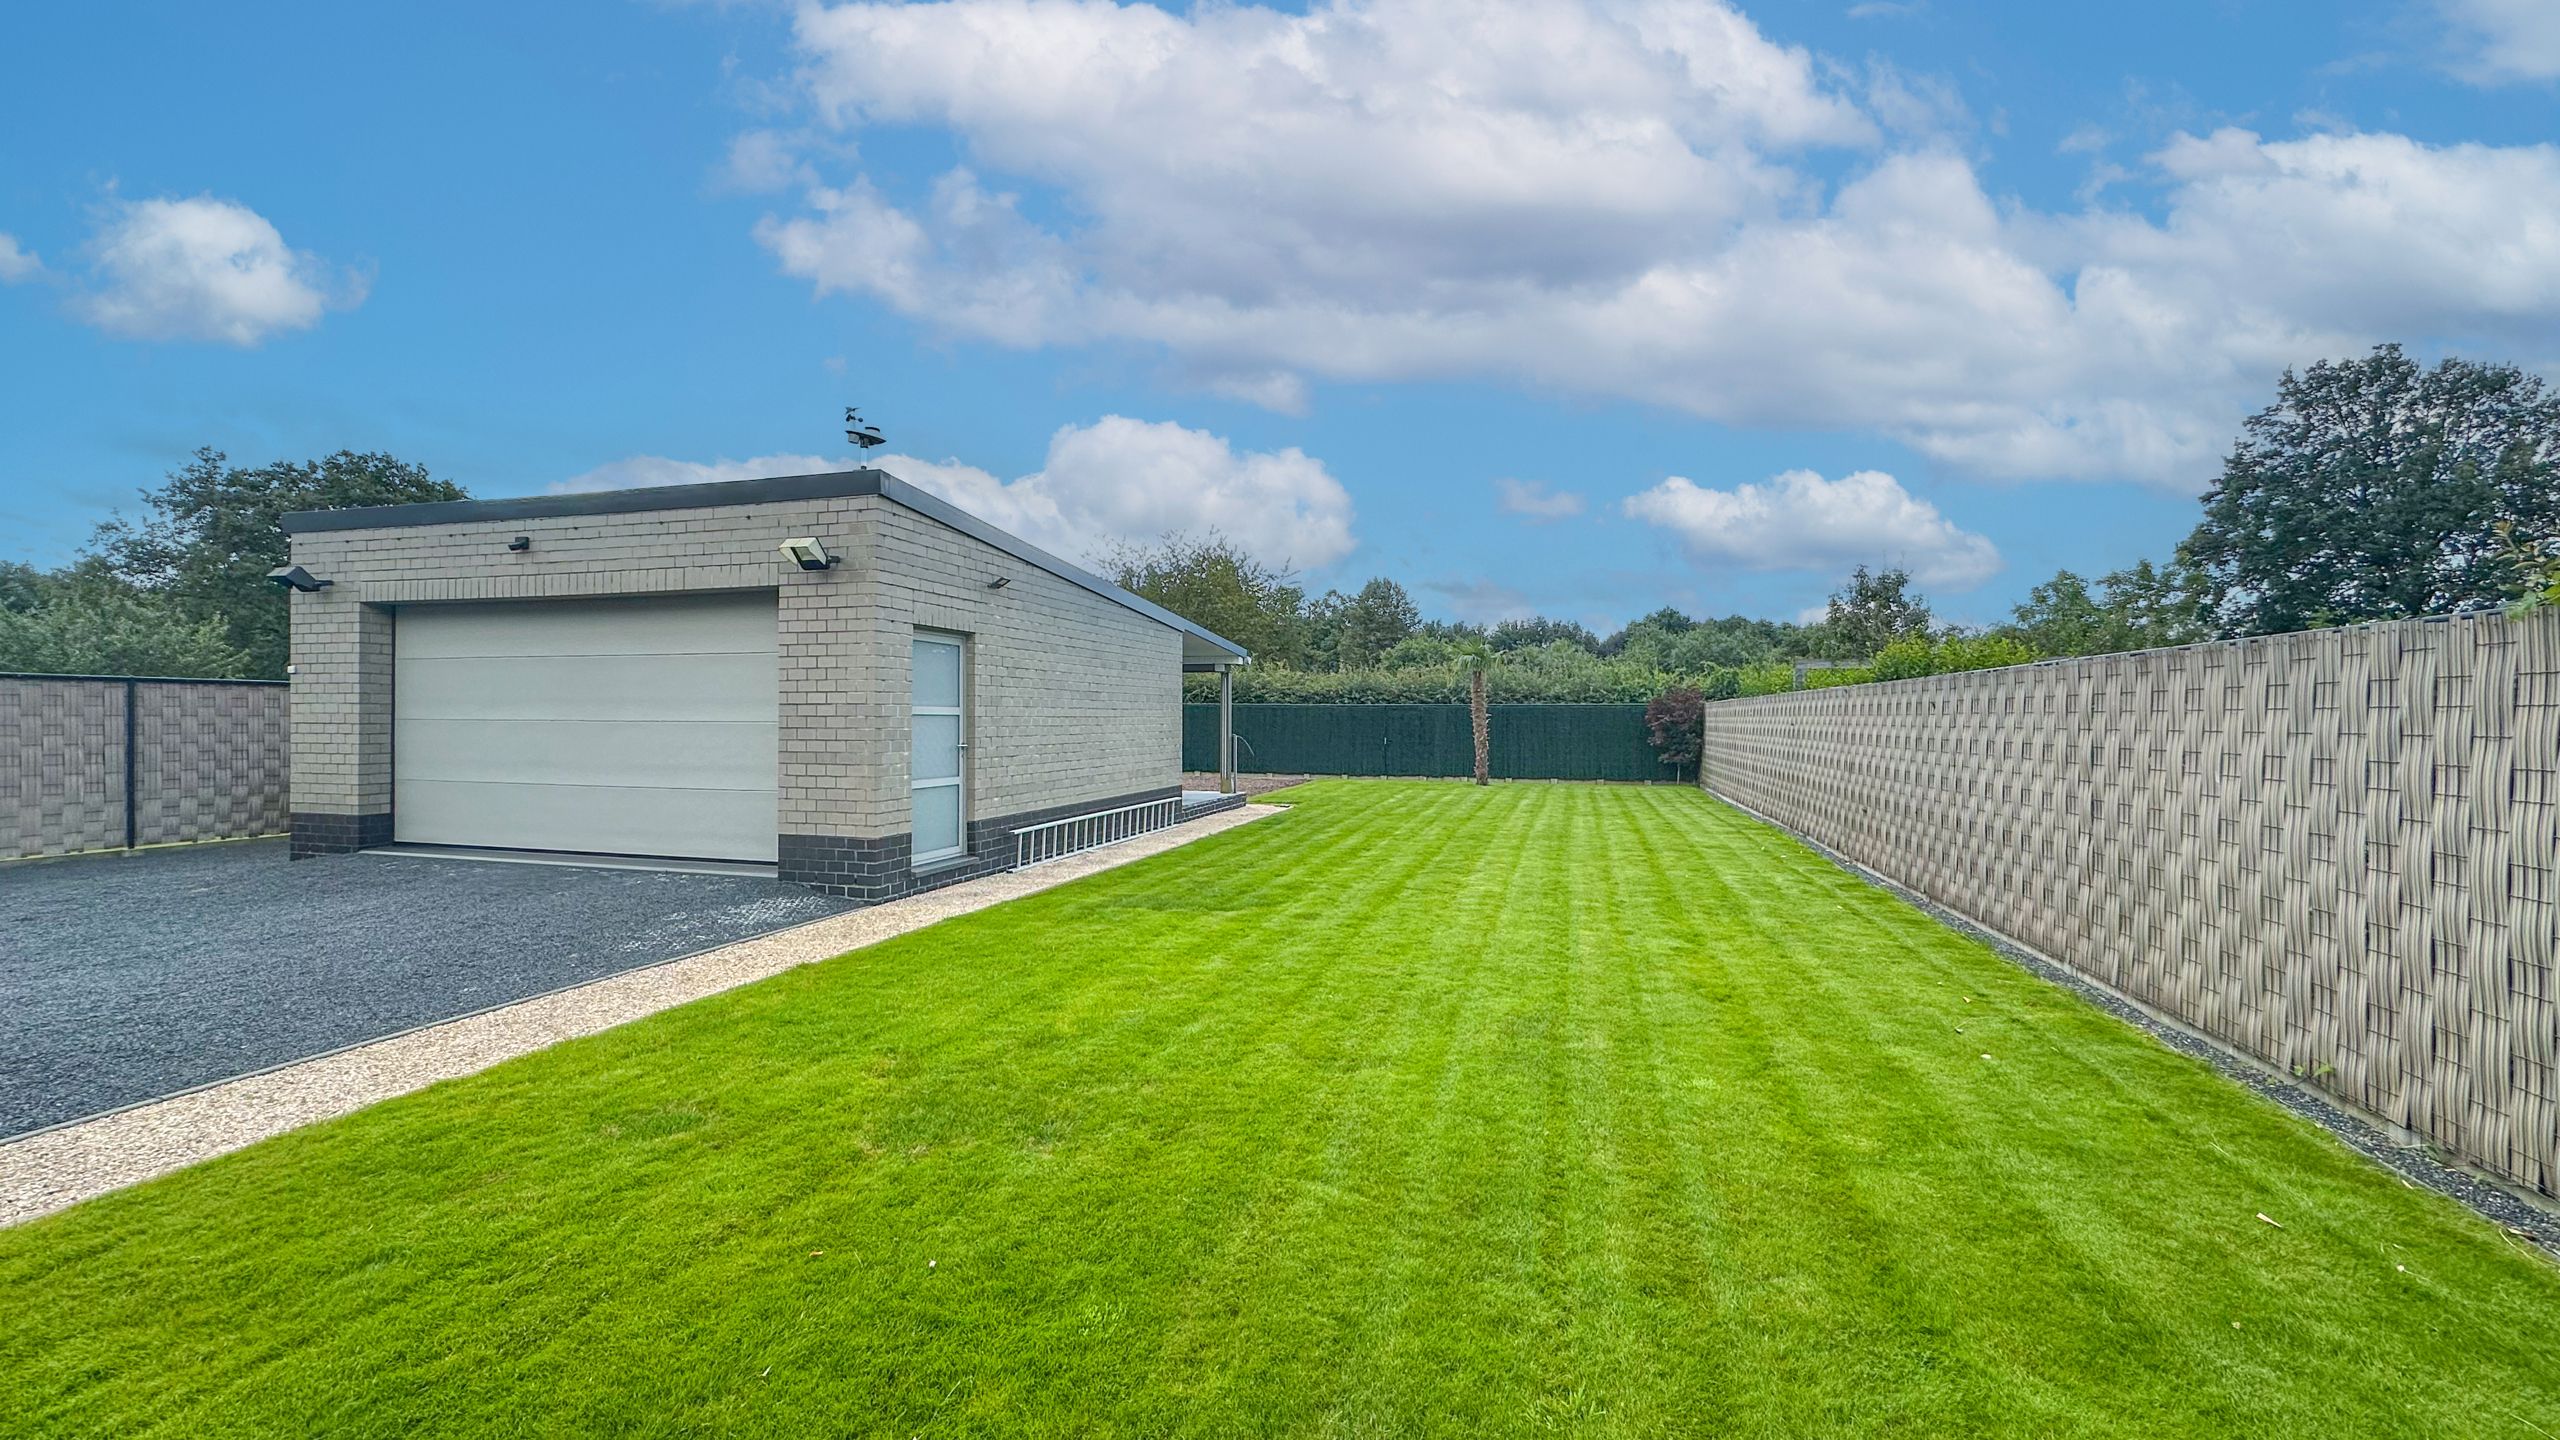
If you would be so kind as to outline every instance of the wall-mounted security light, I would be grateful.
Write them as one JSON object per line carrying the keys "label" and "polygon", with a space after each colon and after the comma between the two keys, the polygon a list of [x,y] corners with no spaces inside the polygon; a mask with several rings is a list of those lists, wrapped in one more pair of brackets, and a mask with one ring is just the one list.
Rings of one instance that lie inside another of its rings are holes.
{"label": "wall-mounted security light", "polygon": [[514,537],[508,542],[507,549],[511,552],[525,552],[530,550],[532,543],[529,536],[519,535]]}
{"label": "wall-mounted security light", "polygon": [[811,537],[785,539],[778,547],[781,553],[805,570],[814,571],[829,569],[838,562],[839,557],[829,552],[818,539]]}
{"label": "wall-mounted security light", "polygon": [[990,590],[1000,590],[1009,586],[1012,582],[1012,577],[999,577],[988,582],[986,587]]}
{"label": "wall-mounted security light", "polygon": [[315,592],[331,585],[332,581],[315,577],[304,567],[297,563],[273,568],[266,577],[274,584],[302,592]]}

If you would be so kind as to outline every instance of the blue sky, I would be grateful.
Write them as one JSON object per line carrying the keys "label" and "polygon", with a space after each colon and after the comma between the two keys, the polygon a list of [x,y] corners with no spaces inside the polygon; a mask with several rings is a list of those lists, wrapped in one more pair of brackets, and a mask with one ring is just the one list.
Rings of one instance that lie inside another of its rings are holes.
{"label": "blue sky", "polygon": [[2170,551],[2236,427],[2284,368],[2387,340],[2552,369],[2560,351],[2560,7],[2528,0],[2138,5],[1363,0],[1309,11],[958,0],[920,5],[42,6],[7,21],[0,91],[0,557],[54,563],[200,444],[248,461],[384,448],[492,496],[838,464],[837,407],[856,401],[889,432],[892,468],[1068,551],[1211,524],[1319,586],[1397,575],[1431,613],[1490,619],[1534,609],[1606,627],[1656,606],[1794,616],[1860,561],[1912,564],[1946,615],[1987,622],[2061,565],[2096,572]]}

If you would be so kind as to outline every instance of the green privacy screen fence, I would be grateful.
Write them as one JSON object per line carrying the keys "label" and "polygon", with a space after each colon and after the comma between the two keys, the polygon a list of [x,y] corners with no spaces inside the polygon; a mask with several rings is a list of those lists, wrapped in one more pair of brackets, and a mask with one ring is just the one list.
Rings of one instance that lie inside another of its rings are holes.
{"label": "green privacy screen fence", "polygon": [[[1238,768],[1248,773],[1469,777],[1474,771],[1469,709],[1465,704],[1240,704],[1235,707]],[[1689,780],[1658,761],[1646,735],[1643,704],[1497,704],[1490,706],[1491,772],[1495,778],[1656,781]],[[1218,707],[1212,703],[1184,705],[1184,766],[1193,771],[1218,769]]]}

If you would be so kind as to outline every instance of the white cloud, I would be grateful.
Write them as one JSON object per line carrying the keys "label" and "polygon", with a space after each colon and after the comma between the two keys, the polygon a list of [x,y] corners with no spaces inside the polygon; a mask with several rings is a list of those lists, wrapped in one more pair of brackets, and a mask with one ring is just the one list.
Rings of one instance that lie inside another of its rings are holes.
{"label": "white cloud", "polygon": [[[1355,546],[1351,497],[1321,462],[1293,447],[1271,452],[1237,451],[1222,437],[1169,422],[1147,422],[1109,414],[1088,426],[1065,426],[1052,435],[1043,469],[1009,481],[957,459],[934,461],[896,453],[875,457],[869,463],[935,494],[1000,528],[1073,560],[1096,560],[1116,544],[1149,542],[1171,533],[1220,534],[1268,564],[1320,567],[1345,557]],[[556,493],[818,473],[853,468],[852,459],[782,454],[735,461],[691,462],[649,455],[618,460],[551,486]]]}
{"label": "white cloud", "polygon": [[1292,447],[1273,452],[1238,452],[1222,437],[1169,422],[1147,422],[1109,414],[1089,426],[1064,426],[1052,436],[1044,469],[1006,483],[985,471],[951,461],[935,464],[894,456],[879,463],[889,470],[1017,534],[1071,558],[1094,558],[1119,543],[1144,543],[1172,533],[1223,535],[1259,560],[1275,565],[1322,567],[1347,556],[1355,546],[1351,497],[1321,462]]}
{"label": "white cloud", "polygon": [[715,177],[718,187],[734,192],[752,194],[768,193],[816,183],[816,174],[802,158],[793,138],[772,130],[749,130],[734,137]]}
{"label": "white cloud", "polygon": [[94,287],[76,301],[76,310],[97,327],[133,338],[205,340],[248,346],[284,331],[310,328],[330,308],[349,308],[362,301],[366,287],[359,277],[335,274],[317,257],[288,248],[275,226],[245,205],[206,197],[118,202],[90,246]]}
{"label": "white cloud", "polygon": [[550,493],[574,493],[708,483],[796,475],[821,474],[857,467],[848,457],[827,458],[809,455],[779,454],[734,461],[693,462],[648,455],[626,457],[550,485]]}
{"label": "white cloud", "polygon": [[1784,472],[1764,483],[1742,483],[1727,491],[1702,487],[1683,477],[1672,477],[1624,501],[1625,514],[1670,532],[1693,558],[1759,570],[1795,569],[1836,572],[1858,563],[1899,565],[1923,584],[1963,589],[1982,583],[2000,570],[2000,556],[1988,538],[1958,528],[1929,503],[1910,494],[1891,474],[1861,470],[1833,482],[1809,470]]}
{"label": "white cloud", "polygon": [[1494,625],[1509,620],[1529,619],[1535,615],[1535,609],[1522,592],[1490,580],[1446,579],[1422,582],[1421,588],[1442,598],[1449,610],[1458,620],[1481,625]]}
{"label": "white cloud", "polygon": [[1078,277],[1061,243],[1020,219],[1012,195],[985,192],[967,170],[954,170],[939,179],[923,221],[888,204],[866,181],[842,188],[814,187],[803,197],[814,214],[785,221],[766,217],[756,235],[791,274],[813,281],[818,292],[872,293],[906,313],[926,315],[948,328],[1014,346],[1093,338],[1094,332],[1076,317]]}
{"label": "white cloud", "polygon": [[1309,411],[1310,402],[1307,385],[1302,377],[1283,369],[1256,373],[1235,373],[1213,374],[1203,380],[1204,387],[1216,393],[1286,415],[1303,416]]}
{"label": "white cloud", "polygon": [[1536,522],[1546,522],[1578,516],[1585,511],[1585,499],[1580,493],[1551,489],[1543,482],[1518,480],[1506,477],[1495,480],[1500,512],[1524,517]]}
{"label": "white cloud", "polygon": [[2461,41],[2460,71],[2481,84],[2560,79],[2560,7],[2547,0],[2441,0],[2441,10]]}
{"label": "white cloud", "polygon": [[[2078,211],[2042,212],[1988,194],[1972,161],[1929,133],[1969,124],[1953,91],[1871,67],[1858,78],[1772,41],[1715,0],[1336,0],[1301,16],[1244,4],[1170,11],[1098,0],[944,0],[804,8],[797,23],[802,99],[821,130],[920,125],[950,131],[968,159],[911,201],[865,179],[810,186],[757,230],[783,269],[826,293],[866,296],[950,333],[1023,348],[1128,343],[1164,348],[1197,384],[1287,411],[1304,408],[1308,376],[1360,382],[1482,377],[1545,390],[1636,399],[1735,424],[1876,431],[1976,473],[2021,477],[2135,477],[2192,492],[2281,370],[2375,342],[2531,338],[2560,327],[2560,152],[2549,146],[2427,146],[2395,135],[2181,136],[2138,171],[2095,170]],[[1809,151],[1847,153],[1846,179],[1818,181]],[[2138,213],[2099,203],[2130,182],[2150,187]]]}
{"label": "white cloud", "polygon": [[0,231],[0,283],[15,283],[34,278],[45,272],[38,255],[22,248],[14,236]]}

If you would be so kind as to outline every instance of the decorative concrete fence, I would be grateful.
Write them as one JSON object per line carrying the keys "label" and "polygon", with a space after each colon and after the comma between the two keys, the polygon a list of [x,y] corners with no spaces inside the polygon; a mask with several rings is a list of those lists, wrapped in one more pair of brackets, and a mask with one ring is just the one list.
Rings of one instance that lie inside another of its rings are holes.
{"label": "decorative concrete fence", "polygon": [[284,832],[287,828],[289,735],[285,685],[278,682],[0,675],[0,859]]}
{"label": "decorative concrete fence", "polygon": [[2560,1010],[2554,988],[2560,892],[2560,613],[2515,620],[2491,616],[2393,623],[1717,703],[1706,708],[1704,786],[2166,1014],[2408,1128],[2492,1171],[2548,1193],[2560,1192]]}

